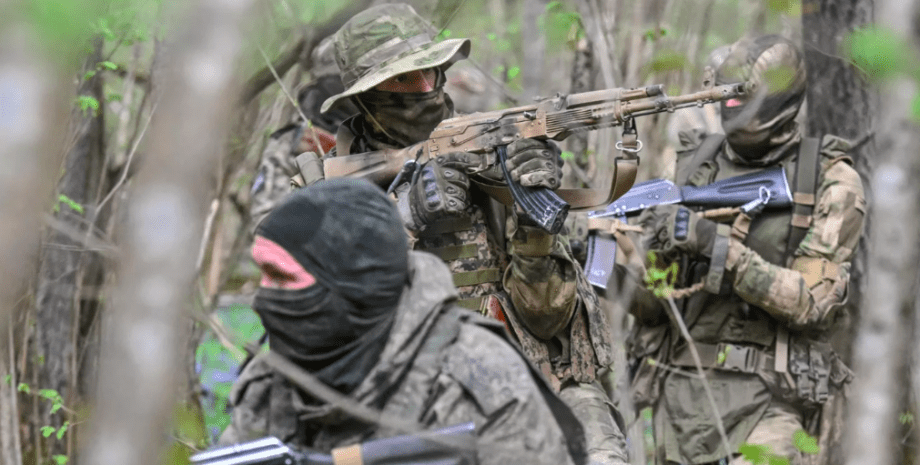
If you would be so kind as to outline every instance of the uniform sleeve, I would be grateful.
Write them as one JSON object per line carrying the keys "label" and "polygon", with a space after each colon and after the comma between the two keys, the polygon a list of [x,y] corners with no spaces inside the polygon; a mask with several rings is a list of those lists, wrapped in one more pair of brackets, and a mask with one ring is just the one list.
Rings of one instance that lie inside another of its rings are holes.
{"label": "uniform sleeve", "polygon": [[477,455],[481,464],[541,463],[568,464],[573,462],[569,455],[565,435],[545,400],[527,363],[507,342],[486,329],[467,324],[462,327],[456,343],[449,349],[442,369],[423,419],[424,423],[437,426],[447,426],[472,421],[476,424]]}
{"label": "uniform sleeve", "polygon": [[[560,234],[551,235],[535,227],[520,227],[513,229],[510,244],[510,263],[503,280],[504,287],[510,296],[515,308],[538,312],[542,315],[539,319],[546,332],[552,332],[552,328],[563,327],[574,311],[577,300],[577,281],[575,267],[579,266],[570,251],[566,237]],[[536,334],[541,337],[548,338],[553,334]],[[532,331],[542,332],[537,328],[531,328]]]}
{"label": "uniform sleeve", "polygon": [[292,150],[293,138],[297,131],[292,128],[288,130],[273,134],[262,153],[257,173],[254,179],[251,191],[251,228],[253,231],[259,223],[291,190],[290,179],[299,172]]}
{"label": "uniform sleeve", "polygon": [[733,239],[730,244],[726,267],[735,272],[734,289],[741,298],[768,311],[771,315],[797,329],[820,328],[830,324],[835,310],[845,302],[850,272],[850,263],[862,232],[866,203],[861,182],[857,173],[846,162],[832,161],[825,169],[817,194],[818,199],[813,213],[811,226],[798,248],[791,266],[786,268],[768,263],[756,253]]}

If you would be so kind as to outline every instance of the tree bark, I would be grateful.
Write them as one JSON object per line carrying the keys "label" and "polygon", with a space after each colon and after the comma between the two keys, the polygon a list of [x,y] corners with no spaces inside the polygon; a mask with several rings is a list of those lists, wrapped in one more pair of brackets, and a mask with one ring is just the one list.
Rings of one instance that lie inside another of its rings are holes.
{"label": "tree bark", "polygon": [[85,464],[119,463],[159,464],[176,399],[176,388],[184,364],[178,360],[184,344],[181,337],[190,322],[181,313],[188,305],[207,202],[211,200],[217,149],[223,146],[228,129],[226,118],[232,103],[225,95],[235,95],[234,75],[236,58],[241,46],[241,24],[252,2],[236,0],[198,0],[186,6],[190,16],[181,28],[173,46],[159,110],[151,130],[152,146],[144,168],[138,175],[128,208],[129,216],[124,229],[120,283],[114,295],[110,323],[105,329],[103,356],[92,435],[87,445]]}
{"label": "tree bark", "polygon": [[[899,371],[909,350],[905,344],[908,328],[903,322],[902,310],[914,307],[914,285],[917,281],[918,244],[916,231],[920,223],[917,217],[920,210],[920,186],[915,182],[920,171],[920,160],[916,155],[916,149],[920,144],[920,130],[911,115],[911,103],[918,90],[916,81],[906,76],[897,76],[884,82],[879,110],[877,165],[871,176],[872,198],[879,200],[870,205],[872,232],[869,238],[867,273],[868,278],[862,308],[871,310],[863,313],[853,353],[856,377],[849,421],[847,464],[892,464],[893,450],[897,449],[895,429],[902,392]],[[890,30],[916,47],[916,31],[913,22],[918,12],[916,3],[897,0],[877,0],[878,24]]]}
{"label": "tree bark", "polygon": [[[78,107],[73,110],[71,117],[72,130],[64,162],[64,172],[59,182],[57,192],[77,203],[83,212],[74,209],[65,202],[56,202],[55,227],[49,228],[44,241],[36,288],[35,331],[33,341],[33,369],[38,370],[38,385],[32,389],[52,389],[58,392],[68,405],[73,405],[76,394],[73,390],[72,381],[76,379],[77,368],[74,363],[77,348],[74,339],[79,313],[81,287],[78,279],[81,260],[86,246],[80,239],[87,229],[87,213],[94,198],[104,163],[103,140],[103,111],[91,109],[83,110]],[[40,402],[41,424],[32,425],[38,435],[39,428],[48,425],[58,427],[64,422],[63,410],[58,414],[50,414],[50,402],[35,397],[34,402]],[[81,82],[77,94],[82,98],[92,98],[99,102],[103,102],[101,74]],[[101,60],[102,41],[97,39],[83,66],[82,74],[95,68]],[[66,442],[50,440],[46,444],[46,450],[53,454],[66,454]]]}
{"label": "tree bark", "polygon": [[[854,165],[866,185],[876,159],[875,141],[869,138],[874,127],[873,119],[878,105],[876,93],[866,83],[864,77],[845,57],[841,45],[846,36],[854,30],[869,24],[873,16],[873,0],[806,0],[802,6],[803,46],[808,72],[806,134],[814,137],[831,133],[861,144],[849,154],[854,160]],[[844,311],[850,316],[849,331],[842,331],[834,341],[835,348],[848,363],[852,358],[852,341],[859,323],[859,309],[866,286],[866,268],[868,248],[868,233],[871,229],[871,216],[866,221],[866,231],[853,262],[850,287],[850,297]],[[867,189],[867,200],[872,204],[871,191]]]}

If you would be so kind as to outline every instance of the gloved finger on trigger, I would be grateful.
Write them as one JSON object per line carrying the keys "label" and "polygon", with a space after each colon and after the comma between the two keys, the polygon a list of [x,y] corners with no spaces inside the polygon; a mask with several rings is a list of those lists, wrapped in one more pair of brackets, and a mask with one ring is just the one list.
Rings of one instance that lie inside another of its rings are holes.
{"label": "gloved finger on trigger", "polygon": [[446,154],[438,155],[434,160],[436,163],[442,166],[449,166],[466,171],[480,167],[482,160],[479,155],[466,152],[451,152]]}

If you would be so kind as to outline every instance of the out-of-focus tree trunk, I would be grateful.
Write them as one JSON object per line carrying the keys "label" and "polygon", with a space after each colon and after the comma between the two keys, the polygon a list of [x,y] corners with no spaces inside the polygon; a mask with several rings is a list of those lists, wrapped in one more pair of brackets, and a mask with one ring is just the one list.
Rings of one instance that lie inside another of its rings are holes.
{"label": "out-of-focus tree trunk", "polygon": [[[0,274],[3,278],[0,282],[0,375],[10,377],[0,382],[0,463],[14,465],[22,464],[22,450],[20,446],[20,422],[16,388],[14,350],[13,312],[22,307],[23,293],[36,260],[41,214],[50,207],[51,193],[59,162],[60,147],[55,145],[62,138],[48,136],[49,131],[63,123],[61,115],[67,112],[55,98],[59,84],[54,72],[34,49],[35,33],[25,21],[13,19],[0,28],[0,160],[4,161],[0,174],[0,222]],[[14,11],[19,2],[3,2],[0,11],[7,19],[16,18]]]}
{"label": "out-of-focus tree trunk", "polygon": [[151,133],[152,146],[144,168],[136,180],[128,208],[128,219],[124,231],[120,283],[114,295],[110,326],[104,328],[104,346],[93,431],[85,459],[86,464],[159,464],[176,398],[176,385],[183,365],[178,360],[188,322],[182,312],[189,302],[206,207],[213,183],[213,166],[228,131],[227,118],[234,94],[235,62],[241,43],[241,24],[252,2],[236,0],[198,0],[184,6],[190,13],[171,46],[162,98]]}
{"label": "out-of-focus tree trunk", "polygon": [[[803,45],[808,72],[807,104],[807,136],[819,136],[825,134],[834,134],[861,144],[849,154],[854,160],[856,168],[866,184],[876,160],[875,153],[875,140],[867,139],[875,126],[873,120],[878,103],[877,97],[854,66],[844,56],[846,52],[841,49],[843,39],[855,29],[866,26],[872,21],[874,0],[809,0],[804,2],[802,19]],[[846,361],[852,360],[852,342],[859,320],[859,307],[866,284],[865,270],[868,250],[866,233],[863,238],[853,264],[849,300],[846,307],[847,314],[851,316],[850,330],[841,331],[834,345]],[[870,230],[870,223],[866,222],[866,232]],[[867,189],[867,195],[871,195],[871,191]],[[873,199],[868,197],[870,205]]]}
{"label": "out-of-focus tree trunk", "polygon": [[[78,369],[75,356],[77,349],[76,338],[79,324],[82,289],[78,277],[86,246],[82,240],[87,229],[89,206],[94,199],[104,164],[103,131],[103,111],[90,108],[82,109],[77,105],[71,119],[72,127],[64,160],[63,173],[58,185],[57,193],[79,204],[79,212],[65,202],[58,202],[53,224],[44,239],[36,289],[35,322],[33,338],[33,366],[38,372],[36,389],[53,389],[61,395],[67,405],[74,405],[77,394],[74,390]],[[97,102],[103,101],[101,75],[97,74],[81,82],[77,95],[82,99],[93,99]],[[35,435],[39,435],[40,428],[47,425],[60,427],[64,420],[64,415],[50,413],[51,404],[39,398],[32,399],[40,404],[41,421],[33,425]],[[102,40],[96,40],[91,54],[86,58],[82,73],[95,69],[97,63],[102,61]],[[52,454],[66,454],[66,443],[61,441],[47,441],[46,450]]]}
{"label": "out-of-focus tree trunk", "polygon": [[[920,140],[920,128],[911,115],[911,103],[918,90],[916,80],[898,76],[883,82],[877,129],[877,164],[870,177],[873,203],[869,206],[872,229],[868,243],[867,284],[863,298],[861,321],[853,353],[856,377],[849,421],[847,464],[893,464],[899,404],[903,394],[900,372],[906,357],[909,325],[904,324],[903,311],[915,307],[914,295],[917,279],[918,243],[916,231],[920,224],[920,186],[915,182],[920,173],[920,159],[916,155]],[[918,44],[915,20],[918,12],[916,3],[897,0],[876,0],[877,24],[893,31],[897,37],[907,41],[915,50]]]}

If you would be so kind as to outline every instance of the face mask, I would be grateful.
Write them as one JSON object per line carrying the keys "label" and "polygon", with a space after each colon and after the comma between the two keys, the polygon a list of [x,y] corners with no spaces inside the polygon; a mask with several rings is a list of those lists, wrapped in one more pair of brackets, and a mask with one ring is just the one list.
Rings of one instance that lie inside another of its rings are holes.
{"label": "face mask", "polygon": [[253,304],[254,310],[258,313],[269,336],[270,349],[286,357],[330,386],[345,394],[355,389],[375,365],[386,342],[396,312],[390,311],[378,311],[376,315],[361,315],[368,312],[357,308],[351,303],[319,284],[304,289],[290,290],[260,288],[257,292]]}
{"label": "face mask", "polygon": [[425,92],[405,93],[371,90],[363,93],[358,97],[359,107],[363,106],[368,120],[378,132],[382,132],[400,146],[408,146],[427,139],[435,127],[453,114],[453,104],[448,95],[444,93],[443,87],[439,86],[436,90]]}

